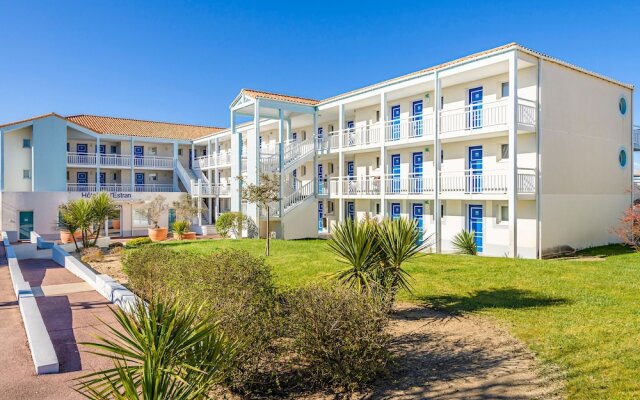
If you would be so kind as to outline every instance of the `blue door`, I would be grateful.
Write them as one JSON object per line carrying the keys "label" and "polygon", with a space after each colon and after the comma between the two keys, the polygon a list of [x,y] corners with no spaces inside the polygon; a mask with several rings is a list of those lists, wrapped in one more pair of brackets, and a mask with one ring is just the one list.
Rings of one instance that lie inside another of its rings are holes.
{"label": "blue door", "polygon": [[318,127],[317,132],[317,142],[320,143],[322,142],[323,138],[323,129],[322,127]]}
{"label": "blue door", "polygon": [[145,174],[143,173],[135,173],[135,182],[136,186],[145,184]]}
{"label": "blue door", "polygon": [[482,86],[477,88],[469,89],[469,97],[468,102],[470,107],[469,120],[469,127],[473,129],[480,128],[482,127],[482,112],[483,90]]}
{"label": "blue door", "polygon": [[414,152],[412,155],[412,167],[411,182],[410,189],[412,193],[422,193],[423,189],[423,152]]}
{"label": "blue door", "polygon": [[297,169],[294,169],[292,172],[293,183],[292,185],[294,190],[298,189],[297,188]]}
{"label": "blue door", "polygon": [[76,177],[77,184],[78,186],[78,190],[85,191],[89,190],[88,189],[88,172],[77,172]]}
{"label": "blue door", "polygon": [[352,161],[348,161],[347,164],[347,170],[348,180],[350,181],[354,180],[355,176],[354,162]]}
{"label": "blue door", "polygon": [[142,146],[134,146],[134,156],[135,160],[134,161],[134,165],[139,166],[143,165],[142,164],[142,159],[144,156],[144,147]]}
{"label": "blue door", "polygon": [[99,175],[99,181],[101,185],[105,185],[106,183],[106,174],[105,172],[101,172]]}
{"label": "blue door", "polygon": [[412,218],[417,221],[417,225],[416,227],[420,235],[419,243],[421,244],[423,241],[424,230],[423,229],[423,213],[424,209],[423,204],[419,203],[413,203],[412,206]]}
{"label": "blue door", "polygon": [[297,132],[293,132],[292,135],[292,140],[295,141],[297,140]]}
{"label": "blue door", "polygon": [[391,219],[394,220],[398,220],[400,217],[401,210],[400,203],[392,203],[391,206]]}
{"label": "blue door", "polygon": [[33,231],[33,211],[19,211],[19,240],[26,240],[30,239],[30,232]]}
{"label": "blue door", "polygon": [[354,125],[354,121],[348,121],[347,124],[348,134],[347,145],[352,147],[355,143],[354,135],[355,133]]}
{"label": "blue door", "polygon": [[106,154],[106,145],[101,145],[100,144],[99,149],[100,154]]}
{"label": "blue door", "polygon": [[318,204],[318,230],[320,233],[323,229],[323,201],[319,201]]}
{"label": "blue door", "polygon": [[353,202],[347,202],[347,218],[354,220],[355,218],[355,203]]}
{"label": "blue door", "polygon": [[482,183],[483,161],[483,150],[482,146],[473,146],[468,148],[468,152],[469,150],[468,159],[469,165],[467,192],[476,193],[482,192]]}
{"label": "blue door", "polygon": [[391,140],[398,140],[400,137],[400,105],[395,105],[397,106],[392,106],[391,110],[392,124]]}
{"label": "blue door", "polygon": [[322,194],[324,189],[323,172],[323,166],[322,164],[318,164],[317,167],[317,173],[318,189],[318,193]]}
{"label": "blue door", "polygon": [[483,205],[468,205],[468,230],[474,232],[474,237],[478,252],[483,252]]}
{"label": "blue door", "polygon": [[423,111],[423,104],[422,100],[418,100],[413,102],[413,126],[412,124],[413,132],[413,136],[417,137],[422,136],[423,132],[423,117],[422,119]]}
{"label": "blue door", "polygon": [[88,150],[88,145],[84,143],[77,143],[76,146],[76,152],[82,154],[87,154]]}
{"label": "blue door", "polygon": [[400,190],[400,154],[392,154],[391,157],[391,168],[392,178],[391,191],[394,193],[398,193]]}

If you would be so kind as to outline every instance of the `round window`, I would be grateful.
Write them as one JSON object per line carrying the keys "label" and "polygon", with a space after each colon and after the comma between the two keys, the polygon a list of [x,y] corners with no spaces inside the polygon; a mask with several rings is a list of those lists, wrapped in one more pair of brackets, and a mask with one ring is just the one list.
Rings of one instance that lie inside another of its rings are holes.
{"label": "round window", "polygon": [[627,153],[625,149],[621,149],[619,153],[619,163],[620,167],[624,168],[626,166],[627,162]]}
{"label": "round window", "polygon": [[625,115],[627,110],[627,103],[625,97],[620,97],[619,102],[619,110],[622,115]]}

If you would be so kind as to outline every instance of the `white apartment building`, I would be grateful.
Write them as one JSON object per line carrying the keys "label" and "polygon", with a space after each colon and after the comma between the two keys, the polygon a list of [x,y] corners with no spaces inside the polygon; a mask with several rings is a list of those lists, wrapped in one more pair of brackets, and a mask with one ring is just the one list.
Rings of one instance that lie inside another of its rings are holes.
{"label": "white apartment building", "polygon": [[[112,229],[109,234],[138,235],[146,225],[135,210],[158,191],[176,197],[179,191],[189,192],[203,211],[197,225],[205,226],[226,210],[242,211],[267,234],[264,210],[241,201],[239,176],[249,183],[259,182],[261,173],[279,173],[282,200],[272,206],[270,231],[285,239],[326,236],[338,220],[369,217],[414,218],[435,252],[451,252],[451,239],[463,229],[473,230],[482,255],[538,258],[564,247],[580,248],[618,241],[609,231],[633,199],[629,190],[633,180],[632,87],[512,43],[322,100],[244,89],[230,105],[230,128],[196,127],[89,116],[63,117],[52,115],[0,126],[2,141],[2,230],[29,230],[29,220],[22,224],[22,213],[32,212],[32,224],[41,233],[54,226],[57,205],[64,200],[106,189],[123,205],[119,233]],[[169,126],[190,131],[169,134]],[[122,126],[104,121],[129,121]]]}

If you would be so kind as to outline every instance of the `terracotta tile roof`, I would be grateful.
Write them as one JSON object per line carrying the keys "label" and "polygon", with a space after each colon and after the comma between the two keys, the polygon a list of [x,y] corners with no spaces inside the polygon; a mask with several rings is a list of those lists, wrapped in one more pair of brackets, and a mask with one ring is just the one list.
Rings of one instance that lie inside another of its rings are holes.
{"label": "terracotta tile roof", "polygon": [[122,118],[88,115],[76,115],[66,117],[67,120],[91,130],[97,133],[106,134],[143,137],[190,140],[214,134],[224,130],[223,128],[204,126],[172,123],[151,121]]}
{"label": "terracotta tile roof", "polygon": [[240,93],[251,97],[267,99],[294,103],[308,105],[315,105],[319,103],[319,101],[314,99],[306,98],[302,97],[285,95],[271,92],[260,91],[251,89],[242,89]]}

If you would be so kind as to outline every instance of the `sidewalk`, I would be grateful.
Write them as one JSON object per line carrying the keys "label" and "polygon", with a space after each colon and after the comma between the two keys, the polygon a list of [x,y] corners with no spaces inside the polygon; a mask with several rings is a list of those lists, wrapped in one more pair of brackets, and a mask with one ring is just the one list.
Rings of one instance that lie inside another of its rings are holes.
{"label": "sidewalk", "polygon": [[76,383],[73,379],[92,371],[111,367],[110,361],[89,353],[78,343],[94,340],[96,334],[104,334],[106,330],[99,318],[108,323],[115,322],[110,310],[111,303],[95,291],[85,282],[51,260],[20,260],[20,267],[25,279],[33,288],[37,303],[54,346],[60,365],[60,374],[36,375],[28,346],[20,311],[13,290],[3,247],[0,243],[0,322],[0,394],[0,399],[83,399],[71,387]]}

